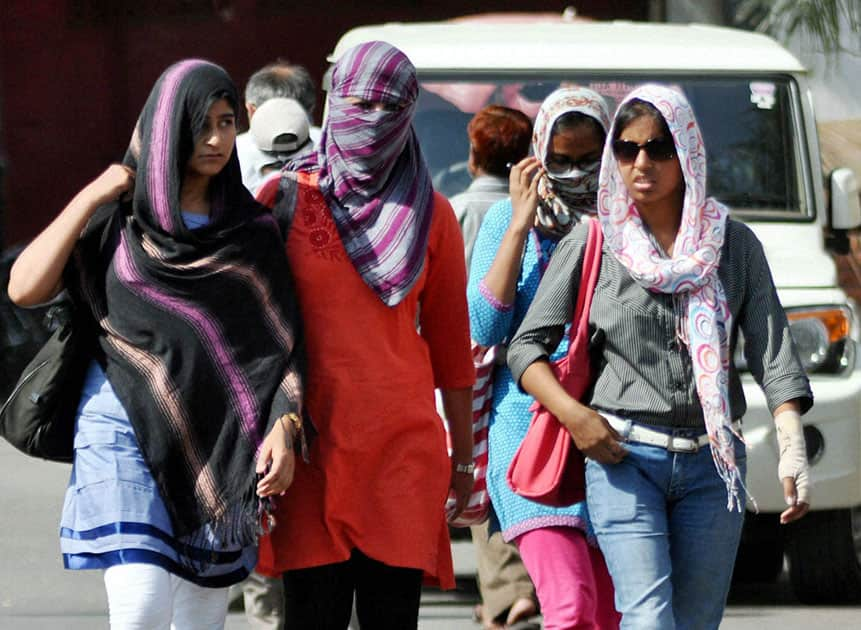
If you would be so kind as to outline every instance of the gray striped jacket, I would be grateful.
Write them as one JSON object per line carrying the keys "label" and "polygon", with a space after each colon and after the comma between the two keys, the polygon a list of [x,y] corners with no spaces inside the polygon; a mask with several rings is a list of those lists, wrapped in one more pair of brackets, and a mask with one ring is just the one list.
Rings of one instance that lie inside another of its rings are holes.
{"label": "gray striped jacket", "polygon": [[[695,388],[689,351],[677,341],[672,295],[652,292],[640,287],[605,246],[597,285],[590,314],[590,350],[597,375],[589,406],[646,424],[669,427],[704,428],[703,416]],[[812,392],[791,338],[785,313],[780,304],[761,243],[747,225],[729,218],[718,271],[732,315],[731,351],[735,350],[740,328],[745,340],[744,352],[750,371],[763,390],[771,411],[784,402],[800,397],[803,411],[812,404]],[[508,362],[516,383],[530,364],[552,354],[571,318],[580,280],[583,251],[588,230],[582,223],[561,241],[552,258],[534,300],[508,349]],[[729,376],[729,393],[732,418],[741,418],[747,409],[738,372],[732,364]]]}

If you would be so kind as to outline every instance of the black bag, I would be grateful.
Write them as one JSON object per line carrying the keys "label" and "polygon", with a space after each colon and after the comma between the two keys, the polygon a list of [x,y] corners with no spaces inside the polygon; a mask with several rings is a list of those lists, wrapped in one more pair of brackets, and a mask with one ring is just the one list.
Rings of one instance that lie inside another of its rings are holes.
{"label": "black bag", "polygon": [[47,313],[48,326],[53,332],[44,345],[24,369],[11,393],[0,409],[0,435],[25,454],[58,462],[72,462],[73,456],[74,426],[86,369],[91,356],[91,338],[82,322],[76,324],[75,307],[71,300],[64,300],[50,307]]}

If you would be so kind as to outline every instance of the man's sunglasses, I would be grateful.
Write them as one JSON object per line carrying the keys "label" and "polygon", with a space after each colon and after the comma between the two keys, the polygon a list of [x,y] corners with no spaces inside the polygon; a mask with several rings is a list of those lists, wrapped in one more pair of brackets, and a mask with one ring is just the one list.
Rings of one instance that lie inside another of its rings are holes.
{"label": "man's sunglasses", "polygon": [[615,140],[612,145],[613,152],[617,160],[621,162],[633,162],[638,156],[641,149],[645,151],[649,159],[655,161],[666,161],[672,159],[675,155],[675,145],[671,138],[663,137],[648,140],[646,143],[640,144],[631,141],[621,140]]}

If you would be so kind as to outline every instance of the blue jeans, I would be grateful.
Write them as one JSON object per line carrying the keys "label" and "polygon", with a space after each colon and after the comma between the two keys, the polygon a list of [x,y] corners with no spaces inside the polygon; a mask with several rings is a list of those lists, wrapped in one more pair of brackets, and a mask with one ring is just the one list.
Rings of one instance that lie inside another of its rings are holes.
{"label": "blue jeans", "polygon": [[[685,630],[718,628],[722,618],[743,522],[743,512],[727,511],[727,492],[725,484],[716,471],[708,445],[693,453],[675,453],[656,446],[627,442],[628,455],[618,464],[605,465],[588,459],[586,469],[587,499],[591,520],[614,583],[616,608],[623,615],[621,627],[630,629]],[[736,461],[743,480],[746,472],[745,446],[736,439]],[[674,434],[683,437],[695,436],[696,432],[676,430]]]}

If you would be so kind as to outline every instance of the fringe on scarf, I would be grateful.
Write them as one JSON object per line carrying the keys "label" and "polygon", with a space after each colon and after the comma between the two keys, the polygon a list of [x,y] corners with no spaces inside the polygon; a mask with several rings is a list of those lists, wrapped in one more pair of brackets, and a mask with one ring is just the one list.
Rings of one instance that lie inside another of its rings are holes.
{"label": "fringe on scarf", "polygon": [[[745,508],[745,500],[750,499],[755,514],[759,513],[757,502],[744,483],[737,466],[730,468],[727,464],[719,455],[719,450],[715,448],[711,448],[711,454],[718,474],[725,482],[727,489],[727,507],[728,511],[738,510],[741,513]],[[729,428],[731,435],[737,438],[746,444],[742,435],[733,429]],[[742,493],[738,492],[741,487]]]}
{"label": "fringe on scarf", "polygon": [[247,489],[239,502],[228,508],[222,516],[209,522],[188,537],[184,537],[178,546],[179,563],[186,569],[196,574],[206,573],[217,563],[219,554],[229,551],[237,554],[250,545],[256,545],[261,537],[269,533],[275,527],[274,504],[271,497],[259,497],[256,492],[258,476],[255,472],[250,483],[246,484]]}
{"label": "fringe on scarf", "polygon": [[[730,468],[719,454],[719,449],[712,447],[711,452],[718,474],[726,483],[728,499],[727,508],[730,512],[736,509],[740,511],[744,510],[745,498],[750,500],[755,512],[760,513],[754,496],[750,493],[743,481],[737,466]],[[673,293],[673,306],[676,329],[675,334],[677,342],[685,347],[689,347],[688,318],[688,293]],[[746,445],[743,435],[731,427],[720,427],[718,430],[725,429]],[[720,439],[716,436],[710,438],[710,444]],[[740,496],[739,487],[744,493]]]}
{"label": "fringe on scarf", "polygon": [[[260,538],[271,533],[277,525],[275,514],[275,501],[273,497],[261,497],[257,495],[257,485],[261,476],[255,471],[248,483],[245,484],[246,490],[238,504],[229,509],[219,518],[211,521],[178,544],[178,553],[181,565],[188,570],[198,574],[208,571],[215,563],[219,553],[227,549],[239,550],[250,545],[257,545]],[[305,427],[314,426],[304,421],[294,440],[293,448],[302,458],[305,463],[310,463],[309,442],[314,436],[314,432],[309,436]]]}

